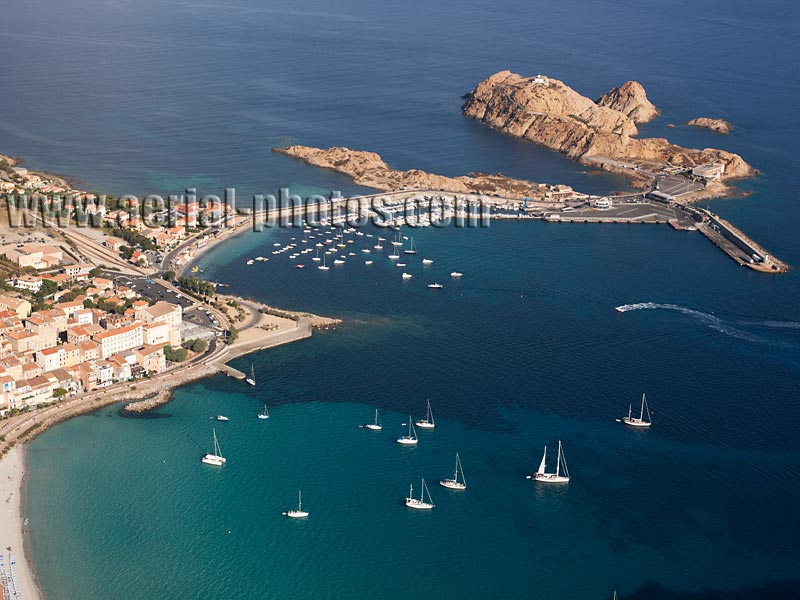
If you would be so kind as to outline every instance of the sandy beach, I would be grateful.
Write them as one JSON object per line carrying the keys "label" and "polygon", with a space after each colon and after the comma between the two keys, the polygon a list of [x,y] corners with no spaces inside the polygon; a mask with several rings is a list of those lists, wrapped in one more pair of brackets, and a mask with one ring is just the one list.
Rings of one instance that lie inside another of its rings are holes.
{"label": "sandy beach", "polygon": [[0,497],[2,497],[3,507],[0,513],[0,546],[3,555],[5,568],[9,569],[10,563],[9,557],[12,553],[16,561],[16,581],[18,585],[18,590],[10,590],[9,600],[41,600],[43,597],[36,585],[32,571],[23,552],[22,513],[22,484],[25,471],[24,448],[14,447],[0,461]]}

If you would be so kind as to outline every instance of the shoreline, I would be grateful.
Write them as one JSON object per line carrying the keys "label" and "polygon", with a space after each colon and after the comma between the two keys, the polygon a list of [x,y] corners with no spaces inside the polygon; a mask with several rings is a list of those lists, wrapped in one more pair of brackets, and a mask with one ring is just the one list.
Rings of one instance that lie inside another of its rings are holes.
{"label": "shoreline", "polygon": [[[5,500],[5,509],[0,517],[0,530],[2,534],[0,544],[7,568],[9,564],[9,556],[13,553],[16,563],[16,581],[19,587],[16,591],[19,596],[10,595],[10,599],[21,598],[25,600],[43,600],[44,596],[37,583],[35,567],[30,557],[30,541],[25,526],[27,520],[26,513],[27,479],[28,474],[26,445],[11,449],[0,461],[0,492]],[[10,546],[11,552],[7,551]]]}
{"label": "shoreline", "polygon": [[[131,412],[146,412],[170,402],[176,389],[212,376],[221,374],[236,378],[241,374],[227,363],[236,358],[255,352],[311,337],[314,327],[326,328],[337,325],[341,320],[291,311],[280,311],[295,318],[262,313],[258,310],[248,328],[243,331],[239,340],[208,357],[202,355],[195,363],[175,368],[151,379],[116,384],[112,389],[104,388],[79,397],[26,413],[14,423],[16,428],[25,427],[14,439],[4,442],[4,449],[0,457],[0,489],[8,504],[8,509],[0,517],[0,548],[9,567],[9,555],[6,548],[11,547],[15,559],[19,596],[12,595],[6,600],[45,600],[45,596],[37,584],[36,570],[32,558],[27,520],[27,451],[29,442],[57,424],[75,417],[94,412],[109,405],[120,404],[122,409]],[[276,329],[262,334],[265,323],[284,323]],[[264,304],[246,301],[251,309],[260,309]],[[15,432],[13,427],[2,434],[9,435]]]}

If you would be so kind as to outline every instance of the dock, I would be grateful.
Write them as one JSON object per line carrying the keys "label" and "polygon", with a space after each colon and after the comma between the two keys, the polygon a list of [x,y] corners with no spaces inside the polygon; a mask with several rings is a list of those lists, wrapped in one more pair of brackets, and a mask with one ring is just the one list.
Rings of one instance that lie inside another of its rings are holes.
{"label": "dock", "polygon": [[[393,225],[421,226],[416,216],[436,206],[455,222],[470,223],[465,226],[485,226],[488,220],[503,219],[534,219],[557,223],[640,224],[668,224],[678,231],[698,231],[740,265],[764,273],[783,273],[790,269],[789,265],[778,259],[730,223],[710,211],[679,200],[679,196],[696,191],[697,185],[691,186],[682,180],[677,183],[660,179],[658,190],[605,197],[584,197],[580,199],[550,200],[537,200],[448,192],[441,190],[403,190],[329,199],[314,203],[297,202],[279,206],[255,205],[247,212],[253,221],[254,230],[277,224],[297,227],[303,223],[344,224],[348,219],[391,215]],[[231,370],[231,377],[245,377],[239,371]],[[317,328],[335,324],[313,323]]]}

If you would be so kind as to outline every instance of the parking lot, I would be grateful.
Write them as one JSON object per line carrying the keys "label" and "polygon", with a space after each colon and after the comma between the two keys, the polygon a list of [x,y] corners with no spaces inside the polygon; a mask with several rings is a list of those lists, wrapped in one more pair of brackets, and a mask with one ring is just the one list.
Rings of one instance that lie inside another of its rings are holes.
{"label": "parking lot", "polygon": [[116,286],[126,286],[131,288],[139,295],[145,298],[157,301],[163,301],[175,304],[179,304],[185,310],[195,304],[194,300],[184,294],[175,291],[163,285],[160,279],[152,279],[145,277],[133,277],[125,275],[112,276]]}

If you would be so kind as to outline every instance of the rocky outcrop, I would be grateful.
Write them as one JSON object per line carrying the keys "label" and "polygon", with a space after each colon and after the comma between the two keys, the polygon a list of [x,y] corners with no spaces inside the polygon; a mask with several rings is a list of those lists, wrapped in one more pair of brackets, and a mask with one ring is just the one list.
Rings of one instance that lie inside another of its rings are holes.
{"label": "rocky outcrop", "polygon": [[[536,197],[541,195],[547,190],[547,186],[524,180],[513,179],[500,174],[487,175],[476,173],[468,176],[450,177],[429,173],[418,169],[404,170],[394,170],[375,152],[353,150],[343,147],[337,147],[322,149],[298,145],[280,148],[273,148],[273,151],[300,159],[311,165],[334,170],[349,176],[356,184],[384,191],[408,189],[441,190],[453,193],[496,194],[503,197],[515,198]],[[572,189],[565,186],[559,186],[562,191]]]}
{"label": "rocky outcrop", "polygon": [[598,103],[581,95],[559,80],[543,77],[524,77],[506,70],[494,74],[479,84],[468,96],[463,108],[464,114],[512,136],[526,139],[558,151],[585,164],[599,165],[629,175],[635,174],[633,166],[653,169],[668,163],[677,167],[692,167],[702,164],[725,163],[725,179],[754,176],[758,172],[736,154],[716,149],[688,149],[672,144],[664,138],[639,138],[636,124],[653,117],[656,109],[647,99],[643,88],[637,82],[629,82],[603,96]]}
{"label": "rocky outcrop", "polygon": [[728,134],[732,131],[733,127],[731,123],[725,120],[711,118],[701,117],[687,121],[686,125],[705,128],[720,134]]}
{"label": "rocky outcrop", "polygon": [[646,123],[658,116],[660,112],[648,99],[644,87],[636,81],[629,81],[621,86],[613,89],[599,99],[597,104],[622,113],[636,123]]}

